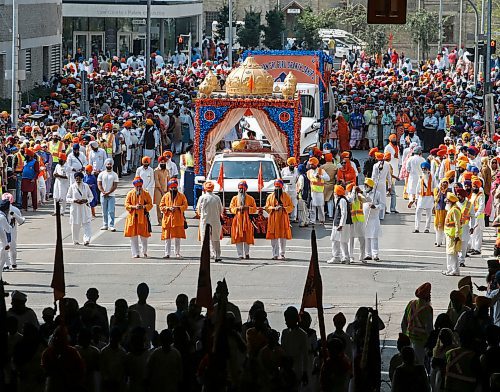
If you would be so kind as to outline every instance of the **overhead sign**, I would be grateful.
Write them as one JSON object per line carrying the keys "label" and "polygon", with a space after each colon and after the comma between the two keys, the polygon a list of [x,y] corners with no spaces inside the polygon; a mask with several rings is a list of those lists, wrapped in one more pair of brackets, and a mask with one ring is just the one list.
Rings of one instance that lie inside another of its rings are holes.
{"label": "overhead sign", "polygon": [[146,25],[146,19],[133,19],[132,22],[133,25]]}
{"label": "overhead sign", "polygon": [[301,12],[301,10],[297,8],[289,8],[288,10],[287,8],[287,13],[290,14],[300,14]]}

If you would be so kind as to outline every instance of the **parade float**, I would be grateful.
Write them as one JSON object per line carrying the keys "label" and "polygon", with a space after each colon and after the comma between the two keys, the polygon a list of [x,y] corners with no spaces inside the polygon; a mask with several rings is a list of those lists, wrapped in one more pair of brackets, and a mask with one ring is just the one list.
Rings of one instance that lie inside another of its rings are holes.
{"label": "parade float", "polygon": [[[297,90],[297,80],[293,72],[289,72],[280,88],[275,87],[274,78],[255,61],[250,55],[241,65],[228,74],[223,91],[215,74],[208,72],[204,80],[200,85],[195,105],[194,163],[195,167],[195,192],[201,192],[202,183],[208,179],[218,178],[220,173],[214,173],[212,169],[216,157],[217,153],[225,154],[232,159],[239,154],[242,164],[262,157],[262,162],[268,161],[270,154],[276,162],[283,162],[290,156],[300,158],[301,103],[300,95]],[[234,184],[245,179],[249,184],[248,193],[255,197],[260,212],[252,217],[256,236],[264,234],[266,229],[266,215],[262,209],[268,194],[272,190],[275,177],[279,176],[279,171],[272,169],[277,175],[271,175],[267,178],[261,178],[261,186],[258,179],[241,171],[242,178],[228,178],[226,185],[222,188],[216,182],[215,191],[227,205],[238,190]],[[268,144],[267,148],[262,141],[245,138],[233,142],[231,151],[217,151],[219,143],[244,117],[252,117],[258,124]],[[232,215],[227,211],[223,226],[224,235],[230,234]],[[221,171],[223,180],[225,174]]]}

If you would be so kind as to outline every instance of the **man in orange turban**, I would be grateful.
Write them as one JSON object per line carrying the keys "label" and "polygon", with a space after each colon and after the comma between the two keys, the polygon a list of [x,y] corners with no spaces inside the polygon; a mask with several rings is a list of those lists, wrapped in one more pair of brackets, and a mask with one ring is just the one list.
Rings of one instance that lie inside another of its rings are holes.
{"label": "man in orange turban", "polygon": [[164,156],[160,156],[158,159],[159,166],[154,170],[154,189],[153,202],[156,206],[158,225],[161,225],[162,219],[162,214],[160,208],[160,203],[163,197],[168,191],[168,183],[170,179],[170,173],[167,167],[166,163],[166,159]]}
{"label": "man in orange turban", "polygon": [[283,190],[284,186],[283,180],[279,179],[274,182],[274,193],[267,196],[265,208],[269,215],[266,235],[266,239],[270,239],[272,248],[272,259],[276,260],[279,258],[285,260],[286,240],[292,238],[289,215],[293,210],[294,207],[290,196]]}
{"label": "man in orange turban", "polygon": [[238,185],[238,194],[232,198],[230,205],[230,211],[234,216],[232,221],[231,236],[231,242],[236,245],[238,255],[239,259],[250,258],[249,254],[250,246],[254,244],[254,235],[253,226],[250,217],[251,214],[255,214],[257,210],[255,199],[251,196],[247,194],[248,186],[246,181],[241,181]]}
{"label": "man in orange turban", "polygon": [[290,181],[287,185],[286,183],[284,191],[285,191],[291,199],[294,207],[293,211],[291,213],[290,217],[292,221],[297,221],[297,205],[298,203],[296,186],[297,180],[299,175],[297,167],[297,160],[293,157],[289,157],[287,160],[287,166],[281,169],[281,177]]}
{"label": "man in orange turban", "polygon": [[324,209],[324,203],[325,205],[324,196],[325,182],[331,179],[330,178],[326,171],[319,167],[319,160],[315,157],[311,157],[308,162],[310,168],[307,173],[307,177],[310,182],[311,201],[310,204],[310,222],[315,225],[317,217],[321,225],[324,224],[325,220]]}
{"label": "man in orange turban", "polygon": [[335,197],[335,207],[334,219],[330,238],[332,242],[332,258],[326,262],[331,263],[336,263],[341,262],[346,264],[350,264],[349,245],[352,223],[351,213],[345,194],[345,189],[340,185],[336,185],[334,189]]}
{"label": "man in orange turban", "polygon": [[170,258],[171,252],[172,239],[174,239],[174,251],[177,258],[181,258],[180,251],[180,240],[186,238],[185,229],[185,220],[184,213],[188,206],[187,200],[184,194],[179,192],[177,179],[171,179],[168,183],[168,192],[162,196],[159,207],[163,215],[162,224],[162,232],[161,239],[165,241],[165,253],[164,258]]}
{"label": "man in orange turban", "polygon": [[147,257],[147,251],[148,239],[151,235],[151,225],[149,216],[149,212],[153,206],[151,197],[147,190],[143,189],[143,179],[140,177],[135,177],[133,182],[134,188],[127,193],[124,206],[128,213],[125,224],[124,235],[125,237],[129,237],[131,241],[131,247],[132,257],[136,258],[140,258],[140,253],[139,238],[140,240],[143,254],[146,259]]}
{"label": "man in orange turban", "polygon": [[477,255],[481,254],[482,243],[483,237],[483,232],[485,228],[485,197],[482,185],[482,181],[478,178],[473,177],[472,186],[472,195],[470,200],[473,206],[473,218],[474,224],[473,231],[471,237],[471,255]]}
{"label": "man in orange turban", "polygon": [[425,356],[425,345],[431,332],[433,331],[433,309],[430,303],[431,301],[431,284],[428,281],[417,288],[415,292],[416,299],[410,301],[406,307],[401,324],[403,333],[410,337],[411,345],[415,352],[415,358],[418,364],[423,365]]}
{"label": "man in orange turban", "polygon": [[153,197],[155,188],[155,184],[154,180],[155,178],[154,171],[151,166],[151,158],[148,156],[144,156],[141,160],[142,166],[138,167],[135,174],[135,177],[140,177],[143,181],[142,188],[148,191],[149,195]]}
{"label": "man in orange turban", "polygon": [[[392,188],[392,180],[390,163],[385,162],[384,157],[384,153],[379,152],[375,153],[375,157],[378,162],[374,164],[372,172],[370,178],[374,179],[375,185],[375,190],[380,193],[380,201],[381,203],[379,213],[380,219],[383,220],[385,216],[386,202],[386,197],[387,191],[391,192]],[[396,212],[395,210],[391,212]]]}
{"label": "man in orange turban", "polygon": [[211,228],[211,238],[212,250],[214,254],[215,262],[221,262],[221,252],[220,241],[222,233],[221,218],[223,208],[220,197],[213,194],[215,186],[214,182],[210,181],[206,181],[203,186],[204,194],[198,199],[197,208],[197,212],[199,216],[199,224],[198,239],[203,242],[207,223]]}
{"label": "man in orange turban", "polygon": [[331,220],[333,217],[333,207],[334,191],[335,179],[336,181],[337,165],[333,161],[333,157],[332,153],[328,153],[324,154],[325,162],[320,168],[325,171],[329,177],[329,180],[326,180],[324,186],[324,200],[327,205],[328,215]]}

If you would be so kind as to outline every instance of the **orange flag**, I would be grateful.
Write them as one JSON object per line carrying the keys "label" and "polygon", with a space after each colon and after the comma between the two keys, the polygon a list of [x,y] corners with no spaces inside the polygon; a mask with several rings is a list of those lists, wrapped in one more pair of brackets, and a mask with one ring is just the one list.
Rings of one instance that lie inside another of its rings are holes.
{"label": "orange flag", "polygon": [[250,92],[253,92],[254,86],[255,88],[254,82],[253,75],[250,75],[250,77],[247,83],[248,88],[249,86]]}
{"label": "orange flag", "polygon": [[311,245],[312,251],[308,273],[304,289],[301,308],[301,312],[306,308],[317,308],[318,312],[318,321],[323,349],[326,349],[326,333],[324,319],[322,300],[322,281],[320,273],[316,237],[315,231],[313,228],[311,235]]}
{"label": "orange flag", "polygon": [[224,188],[224,172],[223,163],[221,163],[221,164],[218,177],[217,180],[218,185],[220,186],[220,190],[223,190]]}
{"label": "orange flag", "polygon": [[202,248],[200,259],[200,264],[196,300],[196,304],[207,309],[207,314],[211,313],[213,309],[212,294],[210,270],[210,241],[211,227],[208,223],[205,229],[205,233]]}
{"label": "orange flag", "polygon": [[64,268],[63,255],[62,232],[61,225],[60,204],[58,201],[56,204],[56,233],[57,231],[56,242],[55,257],[54,262],[53,275],[51,285],[54,291],[54,301],[57,301],[65,297],[65,283]]}
{"label": "orange flag", "polygon": [[260,193],[264,186],[263,176],[262,169],[262,163],[260,163],[258,175],[258,193],[259,191]]}

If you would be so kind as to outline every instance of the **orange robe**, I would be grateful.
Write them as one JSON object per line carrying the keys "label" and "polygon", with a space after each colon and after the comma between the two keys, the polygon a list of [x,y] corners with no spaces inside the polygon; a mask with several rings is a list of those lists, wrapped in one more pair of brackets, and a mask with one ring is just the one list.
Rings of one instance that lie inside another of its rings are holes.
{"label": "orange robe", "polygon": [[[161,240],[164,240],[172,238],[181,238],[185,239],[186,237],[184,225],[184,212],[188,207],[188,203],[185,195],[178,192],[174,200],[172,200],[172,196],[170,192],[167,192],[162,198],[159,207],[163,214]],[[169,207],[179,207],[172,211],[168,210]]]}
{"label": "orange robe", "polygon": [[348,184],[353,183],[356,185],[356,173],[350,162],[351,161],[348,161],[345,166],[345,167],[338,170],[337,173],[337,179],[338,183],[343,182],[343,186],[347,186]]}
{"label": "orange robe", "polygon": [[[124,204],[125,208],[129,213],[126,219],[124,233],[124,237],[133,237],[135,236],[150,237],[151,234],[148,229],[148,221],[144,212],[149,212],[153,207],[151,196],[147,191],[143,189],[140,195],[137,195],[135,188],[127,193],[126,199]],[[144,208],[139,210],[132,208],[139,204],[144,206]]]}
{"label": "orange robe", "polygon": [[340,116],[338,119],[338,137],[340,146],[340,150],[341,152],[345,151],[350,150],[350,135],[348,123],[346,121],[343,117],[344,116]]}
{"label": "orange robe", "polygon": [[241,206],[238,199],[238,195],[233,197],[230,204],[230,212],[235,215],[232,221],[231,236],[231,244],[240,243],[254,244],[254,230],[249,214],[255,214],[257,210],[255,199],[246,193],[245,198],[245,206],[249,207],[249,208],[241,212],[236,209]]}
{"label": "orange robe", "polygon": [[289,214],[294,210],[294,206],[289,195],[285,192],[283,192],[281,198],[283,208],[280,210],[274,210],[273,208],[279,205],[276,197],[274,193],[267,196],[265,209],[269,213],[266,236],[266,239],[278,239],[283,238],[288,239],[292,239],[292,234],[290,226]]}

